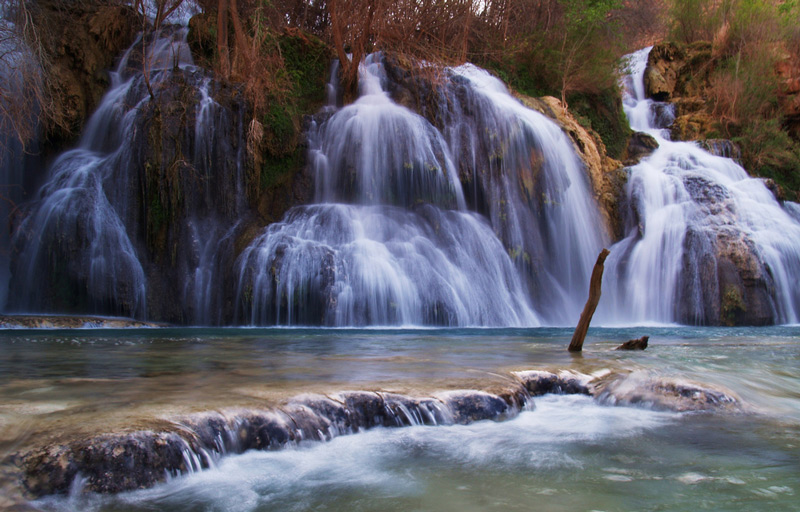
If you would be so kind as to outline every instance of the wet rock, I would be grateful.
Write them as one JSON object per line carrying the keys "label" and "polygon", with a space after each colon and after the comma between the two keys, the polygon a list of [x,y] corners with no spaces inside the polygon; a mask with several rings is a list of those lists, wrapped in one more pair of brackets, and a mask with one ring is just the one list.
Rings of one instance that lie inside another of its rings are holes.
{"label": "wet rock", "polygon": [[49,125],[47,152],[59,151],[76,138],[90,114],[97,106],[109,83],[107,72],[122,51],[132,43],[141,24],[133,8],[125,5],[105,5],[101,2],[88,2],[74,3],[66,10],[61,2],[46,1],[37,2],[36,8],[31,10],[35,23],[42,32],[41,42],[51,64],[48,74],[54,93],[55,122]]}
{"label": "wet rock", "polygon": [[650,377],[635,373],[625,375],[614,375],[596,384],[595,391],[595,397],[599,402],[614,405],[636,405],[661,410],[680,412],[698,411],[735,410],[741,408],[738,399],[729,392],[692,383]]}
{"label": "wet rock", "polygon": [[647,96],[657,101],[667,101],[671,99],[677,84],[679,72],[684,63],[685,53],[674,43],[663,43],[653,47],[649,55],[644,77],[645,92]]}
{"label": "wet rock", "polygon": [[101,436],[65,446],[49,447],[29,454],[24,461],[24,485],[28,491],[38,496],[66,491],[78,476],[84,480],[83,485],[86,490],[101,493],[115,493],[149,487],[164,479],[165,475],[187,470],[183,455],[187,446],[185,441],[174,433],[156,433],[147,431],[120,435]]}
{"label": "wet rock", "polygon": [[260,412],[247,415],[236,420],[239,448],[242,452],[251,449],[261,450],[270,449],[276,449],[284,446],[295,439],[286,416],[277,412]]}
{"label": "wet rock", "polygon": [[330,426],[340,433],[351,433],[357,431],[360,426],[354,418],[351,412],[343,402],[328,397],[317,395],[302,395],[291,400],[289,404],[292,406],[296,404],[301,405],[318,415],[325,418],[330,422]]}
{"label": "wet rock", "polygon": [[498,420],[503,419],[510,415],[514,415],[519,411],[513,411],[503,399],[495,395],[479,391],[453,391],[437,395],[451,412],[455,423],[460,424],[467,424],[482,420]]}
{"label": "wet rock", "polygon": [[742,156],[740,146],[729,139],[706,139],[698,142],[701,147],[713,155],[732,159],[740,161]]}
{"label": "wet rock", "polygon": [[557,98],[547,96],[540,98],[531,98],[517,93],[517,98],[527,107],[540,112],[554,121],[568,134],[573,142],[574,148],[584,164],[586,172],[590,179],[594,195],[601,207],[601,212],[604,216],[604,220],[611,231],[618,235],[622,235],[622,222],[620,215],[621,207],[619,203],[623,195],[623,191],[627,176],[622,170],[622,163],[608,156],[605,145],[597,134],[587,129],[579,123]]}
{"label": "wet rock", "polygon": [[392,422],[388,421],[383,397],[376,393],[357,391],[345,392],[330,396],[332,399],[341,401],[346,409],[349,411],[354,429],[367,428],[378,426],[392,426]]}
{"label": "wet rock", "polygon": [[776,200],[782,202],[787,200],[787,195],[785,190],[782,186],[771,179],[763,179],[764,183],[767,188],[772,192]]}
{"label": "wet rock", "polygon": [[525,371],[514,373],[523,383],[531,396],[539,396],[550,393],[559,394],[583,394],[587,395],[591,394],[588,384],[588,377],[567,372],[561,372],[557,374],[545,371]]}
{"label": "wet rock", "polygon": [[716,187],[711,187],[700,192],[696,199],[710,215],[707,225],[690,227],[684,239],[683,264],[676,303],[679,321],[692,324],[711,325],[771,325],[777,318],[774,280],[763,258],[749,234],[738,228],[733,221],[735,214],[724,194],[720,195]]}
{"label": "wet rock", "polygon": [[670,128],[671,139],[678,141],[688,141],[701,139],[705,139],[709,133],[713,133],[715,122],[711,115],[705,111],[700,111],[695,113],[682,115],[675,119]]}
{"label": "wet rock", "polygon": [[57,328],[61,329],[82,328],[118,328],[141,327],[163,327],[167,324],[161,324],[150,322],[145,322],[128,318],[97,317],[85,316],[28,315],[0,315],[0,328]]}
{"label": "wet rock", "polygon": [[624,165],[629,166],[635,165],[643,158],[649,155],[659,147],[658,143],[654,137],[646,133],[640,132],[635,132],[629,140],[624,161]]}
{"label": "wet rock", "polygon": [[617,347],[615,350],[645,350],[648,345],[649,336],[643,336],[642,338],[630,340]]}
{"label": "wet rock", "polygon": [[592,379],[588,376],[569,372],[523,371],[515,374],[521,384],[509,386],[496,394],[484,391],[462,390],[443,392],[430,397],[416,397],[384,392],[349,391],[328,396],[299,395],[277,410],[235,410],[193,414],[174,421],[174,431],[164,432],[142,431],[132,433],[101,435],[63,445],[47,446],[24,455],[21,464],[25,489],[35,496],[63,493],[76,489],[100,493],[114,493],[150,487],[171,475],[198,471],[210,467],[222,455],[250,450],[271,450],[306,441],[326,441],[338,435],[352,434],[371,427],[399,427],[411,425],[467,424],[484,420],[504,420],[515,416],[525,407],[530,407],[530,397],[550,393],[594,395],[601,403],[644,405],[661,409],[684,411],[736,409],[738,400],[726,392],[688,383],[656,379],[634,374],[608,374]]}

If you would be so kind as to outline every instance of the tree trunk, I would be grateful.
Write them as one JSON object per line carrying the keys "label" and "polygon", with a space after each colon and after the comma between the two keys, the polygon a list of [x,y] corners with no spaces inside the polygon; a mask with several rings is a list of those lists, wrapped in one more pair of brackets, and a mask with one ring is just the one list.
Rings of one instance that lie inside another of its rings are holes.
{"label": "tree trunk", "polygon": [[598,304],[601,294],[601,287],[604,268],[604,262],[609,254],[608,250],[604,248],[599,255],[593,269],[590,282],[589,296],[584,308],[568,349],[571,352],[580,352],[592,318]]}
{"label": "tree trunk", "polygon": [[228,39],[228,0],[219,0],[217,14],[217,45],[220,70],[222,75],[227,78],[230,74],[230,65]]}

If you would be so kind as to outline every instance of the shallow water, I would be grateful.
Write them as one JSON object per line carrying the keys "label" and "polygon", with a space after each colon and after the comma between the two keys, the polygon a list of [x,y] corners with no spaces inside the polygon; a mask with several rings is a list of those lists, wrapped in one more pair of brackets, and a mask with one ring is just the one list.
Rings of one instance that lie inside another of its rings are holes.
{"label": "shallow water", "polygon": [[[9,330],[0,332],[0,445],[3,456],[41,444],[110,431],[151,427],[183,413],[214,408],[274,406],[301,392],[331,392],[348,389],[390,390],[419,395],[454,388],[487,389],[510,378],[509,371],[528,369],[570,369],[588,374],[607,370],[693,381],[726,389],[742,399],[743,413],[677,413],[601,404],[585,396],[546,396],[535,399],[535,408],[505,422],[479,422],[468,426],[381,428],[323,443],[309,443],[274,452],[250,452],[221,459],[216,469],[177,478],[156,488],[109,497],[85,495],[39,500],[32,505],[47,510],[399,510],[638,510],[800,510],[800,363],[800,327],[702,328],[676,327],[592,328],[580,357],[566,352],[572,329],[350,330],[254,329]],[[644,352],[614,352],[621,341],[649,334],[651,346]]]}

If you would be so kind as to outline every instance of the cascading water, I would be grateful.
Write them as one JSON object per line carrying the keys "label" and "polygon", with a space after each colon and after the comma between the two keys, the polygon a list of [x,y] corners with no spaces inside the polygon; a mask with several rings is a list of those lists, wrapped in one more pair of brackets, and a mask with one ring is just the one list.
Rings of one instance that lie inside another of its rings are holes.
{"label": "cascading water", "polygon": [[126,315],[145,318],[153,298],[164,303],[155,304],[157,318],[201,324],[219,320],[218,289],[217,254],[229,246],[224,241],[245,207],[242,111],[237,115],[214,101],[206,72],[194,67],[186,40],[187,29],[170,27],[132,45],[111,75],[111,87],[88,122],[78,147],[61,155],[50,168],[50,177],[11,242],[15,255],[11,288],[15,290],[12,308],[23,311],[59,311]]}
{"label": "cascading water", "polygon": [[585,301],[591,269],[598,253],[609,240],[608,232],[592,196],[588,177],[569,137],[553,122],[540,113],[525,107],[511,95],[503,83],[485,70],[466,64],[452,70],[454,91],[441,105],[448,107],[444,131],[453,155],[457,158],[459,171],[472,207],[487,216],[515,264],[533,299],[534,308],[547,325],[574,325]]}
{"label": "cascading water", "polygon": [[239,259],[240,319],[253,323],[348,325],[430,324],[447,325],[535,325],[539,323],[509,256],[482,217],[463,211],[464,200],[448,148],[438,131],[422,117],[391,101],[381,84],[383,77],[379,55],[372,55],[360,68],[361,97],[354,103],[338,111],[312,134],[311,160],[316,170],[318,205],[292,208],[283,221],[271,226],[246,249]]}
{"label": "cascading water", "polygon": [[790,213],[798,208],[789,202],[784,208],[760,180],[750,178],[743,168],[730,159],[711,155],[693,143],[670,141],[665,129],[673,119],[668,107],[645,98],[643,79],[650,48],[629,56],[629,74],[624,81],[624,108],[634,130],[646,132],[657,140],[659,147],[653,154],[631,169],[627,192],[628,201],[633,210],[626,238],[614,246],[606,265],[604,295],[598,315],[604,322],[676,322],[714,324],[737,321],[730,314],[741,314],[745,323],[795,323],[800,315],[800,291],[794,282],[800,273],[800,222]]}
{"label": "cascading water", "polygon": [[[550,120],[518,103],[498,80],[471,64],[448,70],[440,107],[443,128],[391,100],[388,90],[393,87],[381,54],[372,54],[360,65],[360,99],[336,112],[310,132],[310,160],[315,173],[317,205],[296,208],[254,240],[239,258],[239,320],[254,323],[349,325],[416,324],[517,326],[575,322],[586,292],[591,265],[607,236],[580,162],[568,137]],[[468,206],[489,218],[489,225],[481,215],[465,210]],[[462,186],[466,181],[470,197],[464,198]],[[336,98],[332,87],[328,97]]]}

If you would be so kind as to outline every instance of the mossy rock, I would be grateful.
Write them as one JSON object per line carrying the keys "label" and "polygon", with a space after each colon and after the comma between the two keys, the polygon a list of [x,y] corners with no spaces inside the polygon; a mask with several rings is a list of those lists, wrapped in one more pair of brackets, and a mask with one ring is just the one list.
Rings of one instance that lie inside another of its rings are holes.
{"label": "mossy rock", "polygon": [[672,139],[679,141],[686,141],[717,138],[718,133],[712,116],[704,111],[700,111],[695,113],[681,116],[675,119],[670,129]]}
{"label": "mossy rock", "polygon": [[721,313],[720,324],[727,326],[732,326],[739,325],[742,317],[746,314],[747,310],[745,302],[743,298],[741,290],[737,286],[729,285],[724,291],[722,298]]}
{"label": "mossy rock", "polygon": [[217,48],[217,22],[216,15],[212,13],[199,13],[191,18],[189,22],[189,32],[187,36],[187,42],[192,53],[193,57],[198,64],[208,67],[214,60]]}
{"label": "mossy rock", "polygon": [[595,131],[599,136],[606,148],[607,155],[615,159],[619,159],[623,157],[627,147],[629,138],[632,133],[631,129],[622,107],[621,95],[617,87],[592,95],[573,95],[568,98],[569,107],[581,124]]}

